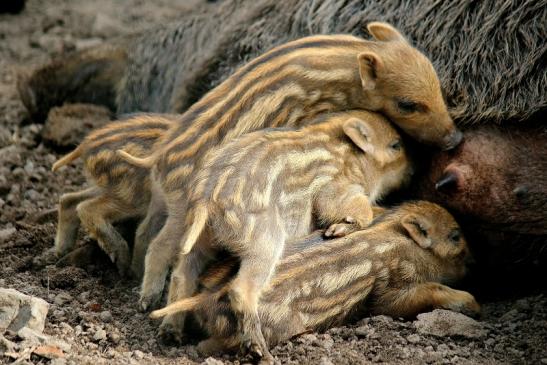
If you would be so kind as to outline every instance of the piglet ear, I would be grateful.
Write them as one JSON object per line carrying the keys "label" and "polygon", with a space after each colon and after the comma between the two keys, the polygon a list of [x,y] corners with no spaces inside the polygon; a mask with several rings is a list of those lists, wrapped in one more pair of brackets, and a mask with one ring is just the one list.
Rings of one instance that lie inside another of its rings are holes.
{"label": "piglet ear", "polygon": [[424,249],[431,247],[432,241],[430,237],[431,225],[429,221],[423,217],[412,214],[408,214],[402,218],[401,223],[404,228],[412,239],[421,247]]}
{"label": "piglet ear", "polygon": [[374,38],[379,41],[406,41],[405,37],[396,29],[388,23],[382,22],[372,22],[367,24],[367,29]]}
{"label": "piglet ear", "polygon": [[365,121],[361,119],[357,118],[349,118],[343,125],[343,131],[352,141],[356,145],[364,152],[368,154],[374,154],[374,147],[372,143],[372,130],[369,124]]}
{"label": "piglet ear", "polygon": [[372,90],[376,88],[376,84],[379,72],[381,72],[383,65],[381,58],[376,53],[372,52],[363,52],[358,55],[358,60],[359,72],[361,80],[363,90]]}

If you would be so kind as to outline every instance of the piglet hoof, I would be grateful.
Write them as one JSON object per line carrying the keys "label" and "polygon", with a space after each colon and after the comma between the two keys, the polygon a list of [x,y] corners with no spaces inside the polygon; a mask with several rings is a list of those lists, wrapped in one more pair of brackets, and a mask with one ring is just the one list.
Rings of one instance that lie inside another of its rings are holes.
{"label": "piglet hoof", "polygon": [[275,363],[273,356],[268,352],[267,352],[258,363],[260,365],[274,365]]}
{"label": "piglet hoof", "polygon": [[129,276],[129,267],[130,263],[128,249],[121,249],[114,252],[110,252],[108,255],[110,259],[116,266],[119,274],[124,278]]}
{"label": "piglet hoof", "polygon": [[173,325],[169,324],[162,324],[159,329],[158,334],[159,340],[164,344],[170,346],[176,346],[184,344],[184,337],[180,330],[177,330]]}
{"label": "piglet hoof", "polygon": [[141,295],[141,296],[138,302],[138,310],[141,312],[146,312],[155,308],[159,302],[159,296],[153,295]]}
{"label": "piglet hoof", "polygon": [[481,309],[480,305],[476,302],[475,298],[469,292],[461,291],[457,290],[451,301],[445,304],[444,308],[454,311],[459,312],[473,318],[479,318],[481,313]]}
{"label": "piglet hoof", "polygon": [[241,342],[240,352],[242,356],[247,356],[251,357],[254,361],[260,364],[274,364],[274,360],[268,349],[266,348],[265,344],[261,346],[258,342],[248,339]]}
{"label": "piglet hoof", "polygon": [[357,230],[355,224],[347,223],[338,223],[330,226],[325,232],[325,236],[328,237],[342,237],[347,235]]}

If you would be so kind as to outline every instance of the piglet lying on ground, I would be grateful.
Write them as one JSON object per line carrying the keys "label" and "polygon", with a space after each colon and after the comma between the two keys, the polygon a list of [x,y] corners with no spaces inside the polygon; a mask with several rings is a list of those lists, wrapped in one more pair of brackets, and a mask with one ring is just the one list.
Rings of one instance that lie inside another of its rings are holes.
{"label": "piglet lying on ground", "polygon": [[[467,245],[454,218],[444,209],[433,203],[421,201],[406,203],[376,218],[368,228],[345,237],[314,245],[314,236],[296,244],[307,248],[286,257],[277,265],[275,274],[261,296],[258,309],[263,333],[269,346],[309,330],[323,330],[331,326],[347,322],[365,312],[390,315],[396,317],[411,317],[421,312],[437,308],[443,308],[471,314],[477,314],[481,309],[472,295],[466,292],[452,289],[444,285],[462,278],[466,271],[465,265],[469,255]],[[208,353],[238,348],[240,338],[237,334],[236,317],[231,309],[227,294],[233,282],[231,275],[237,269],[235,261],[226,261],[212,266],[201,278],[202,290],[196,296],[178,301],[163,309],[153,312],[151,316],[156,318],[181,311],[194,311],[198,321],[211,337],[200,343],[199,348],[201,352]]]}

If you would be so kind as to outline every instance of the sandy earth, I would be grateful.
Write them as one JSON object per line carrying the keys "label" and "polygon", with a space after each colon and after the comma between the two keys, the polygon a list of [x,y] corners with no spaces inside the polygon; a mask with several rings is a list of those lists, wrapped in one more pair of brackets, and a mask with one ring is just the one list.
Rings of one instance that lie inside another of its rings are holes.
{"label": "sandy earth", "polygon": [[[116,1],[51,0],[45,1],[34,0],[28,2],[26,10],[20,15],[0,15],[0,287],[14,288],[24,293],[43,298],[51,303],[45,333],[65,342],[63,358],[51,360],[36,355],[19,359],[20,363],[49,364],[169,364],[238,362],[234,356],[204,359],[199,357],[193,344],[178,348],[161,345],[155,338],[157,323],[137,311],[138,283],[121,279],[109,261],[99,256],[83,268],[49,266],[42,269],[33,264],[33,258],[53,245],[56,217],[55,208],[60,193],[79,190],[83,182],[80,167],[67,167],[54,174],[50,170],[51,164],[66,151],[57,150],[43,142],[40,135],[42,125],[29,121],[15,90],[16,72],[29,69],[65,52],[103,42],[114,36],[139,31],[151,25],[176,19],[179,14],[201,7],[215,6],[199,0],[157,1],[132,0]],[[480,335],[466,328],[461,333],[451,336],[437,336],[421,332],[417,329],[418,323],[380,316],[365,319],[351,326],[332,329],[323,334],[308,334],[276,347],[271,353],[282,363],[341,364],[382,363],[457,363],[466,364],[516,363],[547,364],[547,298],[543,292],[529,293],[525,297],[485,299],[480,292],[474,292],[479,299],[483,298],[484,313],[479,323]],[[0,355],[0,363],[9,363],[16,359]],[[94,244],[82,234],[80,244]],[[17,343],[17,338],[7,334],[7,338]]]}

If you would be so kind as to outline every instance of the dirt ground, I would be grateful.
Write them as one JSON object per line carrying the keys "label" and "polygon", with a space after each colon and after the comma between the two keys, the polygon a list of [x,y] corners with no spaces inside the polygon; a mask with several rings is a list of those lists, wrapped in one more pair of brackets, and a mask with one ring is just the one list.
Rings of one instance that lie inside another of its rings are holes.
{"label": "dirt ground", "polygon": [[[221,358],[200,359],[193,344],[177,348],[162,345],[155,337],[158,324],[136,310],[139,283],[121,279],[108,260],[98,258],[83,268],[50,266],[40,268],[33,264],[33,258],[53,245],[56,215],[55,207],[61,193],[79,190],[84,182],[80,166],[63,168],[55,174],[50,171],[51,165],[64,151],[57,150],[43,142],[40,135],[42,125],[29,122],[15,89],[16,73],[29,69],[63,53],[101,43],[114,36],[140,31],[151,25],[173,20],[184,12],[216,5],[200,0],[158,0],[151,2],[140,0],[109,1],[105,0],[29,0],[25,11],[18,15],[0,15],[0,287],[12,288],[48,300],[50,307],[45,333],[65,341],[68,345],[63,358],[51,361],[34,355],[25,363],[46,364],[135,364],[238,363],[235,357],[227,355]],[[518,363],[547,364],[547,295],[537,291],[524,297],[488,299],[483,304],[483,315],[479,322],[480,334],[465,330],[453,335],[440,336],[419,332],[419,323],[380,316],[367,318],[351,326],[330,329],[324,334],[308,334],[277,346],[271,353],[282,363],[301,364],[435,363],[478,364]],[[9,363],[15,359],[0,356],[0,363]],[[82,234],[80,244],[94,244]],[[472,294],[484,299],[480,292]]]}

